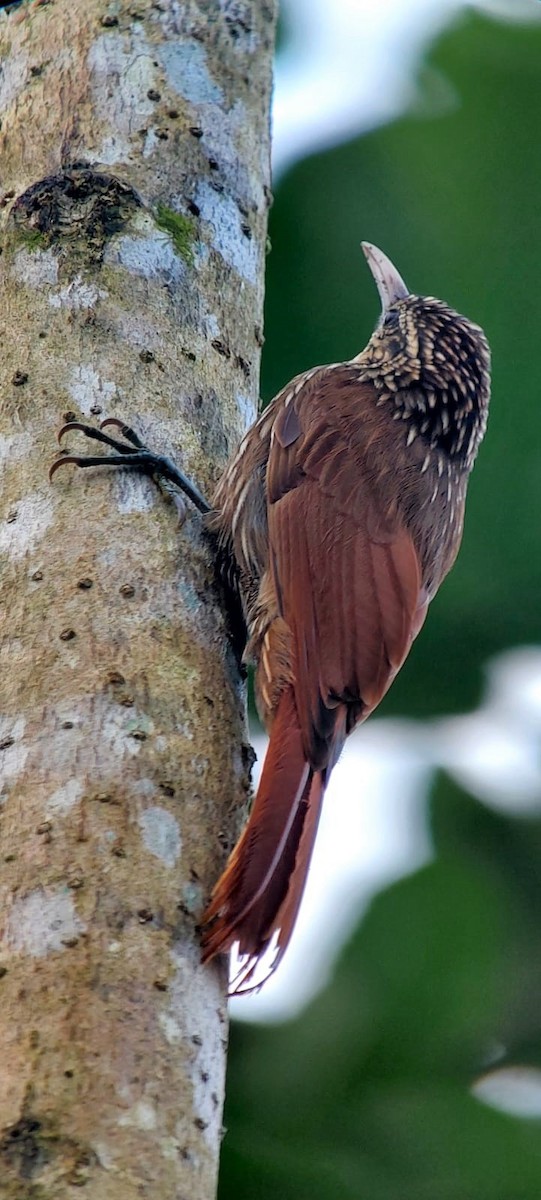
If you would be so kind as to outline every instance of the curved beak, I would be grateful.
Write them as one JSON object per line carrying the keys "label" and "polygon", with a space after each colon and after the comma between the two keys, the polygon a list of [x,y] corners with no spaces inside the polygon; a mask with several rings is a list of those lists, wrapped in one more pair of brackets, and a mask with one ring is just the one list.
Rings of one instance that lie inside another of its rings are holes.
{"label": "curved beak", "polygon": [[407,297],[411,292],[389,258],[377,247],[367,242],[362,242],[361,246],[376,284],[382,305],[382,310],[384,314],[394,303]]}

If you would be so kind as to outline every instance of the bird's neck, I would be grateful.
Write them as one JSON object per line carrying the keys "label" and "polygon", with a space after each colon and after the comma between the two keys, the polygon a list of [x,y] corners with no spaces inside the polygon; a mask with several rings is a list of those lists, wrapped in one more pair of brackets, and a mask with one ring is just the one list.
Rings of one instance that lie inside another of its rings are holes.
{"label": "bird's neck", "polygon": [[381,368],[377,370],[371,357],[365,351],[352,360],[364,379],[368,379],[374,386],[377,398],[375,406],[391,412],[393,420],[406,423],[408,445],[418,438],[428,449],[443,455],[468,472],[472,467],[487,423],[487,408],[476,394],[462,392],[459,387],[452,385],[439,388],[430,379],[424,380],[422,370],[406,370],[401,378],[395,367],[392,372]]}

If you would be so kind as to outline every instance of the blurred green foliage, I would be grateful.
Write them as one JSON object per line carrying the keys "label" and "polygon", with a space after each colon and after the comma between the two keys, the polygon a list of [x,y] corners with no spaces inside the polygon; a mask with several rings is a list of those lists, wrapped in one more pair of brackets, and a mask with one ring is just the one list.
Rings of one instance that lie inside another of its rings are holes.
{"label": "blurred green foliage", "polygon": [[[268,257],[266,343],[262,392],[267,400],[295,373],[316,363],[348,358],[364,346],[379,315],[379,300],[359,247],[360,239],[372,240],[389,254],[413,290],[445,299],[485,327],[493,352],[494,387],[488,435],[470,486],[465,538],[458,565],[433,604],[423,633],[380,711],[425,715],[467,708],[478,696],[482,663],[501,648],[539,639],[541,580],[541,371],[537,338],[541,322],[541,28],[504,26],[471,17],[434,49],[418,114],[297,166],[278,188],[271,223],[272,254]],[[431,114],[431,91],[440,110]]]}
{"label": "blurred green foliage", "polygon": [[[315,363],[347,358],[363,347],[378,316],[377,296],[357,245],[362,237],[377,243],[392,257],[413,290],[439,295],[484,325],[493,349],[494,387],[489,433],[471,484],[464,545],[457,566],[437,598],[418,642],[381,710],[421,716],[466,709],[476,702],[486,657],[514,644],[539,641],[541,580],[541,204],[541,27],[503,26],[470,16],[439,41],[422,75],[417,112],[376,133],[299,164],[280,185],[272,212],[263,390],[267,400],[291,375]],[[478,803],[443,776],[437,780],[429,811],[436,861],[378,896],[341,958],[332,981],[299,1019],[277,1028],[233,1027],[220,1200],[538,1200],[541,1196],[541,1130],[538,1123],[494,1112],[472,1096],[469,1087],[500,1045],[511,1062],[541,1063],[541,820],[504,818]]]}
{"label": "blurred green foliage", "polygon": [[508,1062],[541,1063],[540,957],[541,903],[541,819],[514,820],[492,813],[442,776],[437,782],[431,804],[431,819],[437,861],[377,896],[357,933],[343,952],[332,982],[299,1019],[277,1028],[233,1026],[221,1191],[222,1200],[459,1200],[538,1200],[541,1193],[541,1141],[539,1123],[494,1112],[470,1094],[470,1085],[489,1065],[496,1047],[504,1045]]}

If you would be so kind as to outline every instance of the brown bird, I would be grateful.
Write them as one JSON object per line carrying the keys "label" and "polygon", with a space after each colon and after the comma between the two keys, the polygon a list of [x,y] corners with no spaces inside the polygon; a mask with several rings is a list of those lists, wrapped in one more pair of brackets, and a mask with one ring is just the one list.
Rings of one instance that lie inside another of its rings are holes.
{"label": "brown bird", "polygon": [[259,962],[269,949],[275,951],[264,978],[275,969],[289,944],[304,889],[325,790],[348,733],[374,710],[392,683],[426,617],[427,607],[455,560],[461,542],[467,482],[486,426],[490,387],[490,352],[483,330],[438,300],[411,294],[390,260],[376,246],[362,245],[381,297],[382,315],[364,351],[346,362],[313,368],[291,380],[259,417],[221,478],[211,508],[169,460],[152,455],[125,426],[129,447],[85,426],[75,425],[120,451],[111,458],[61,458],[82,465],[115,461],[167,475],[187,492],[203,512],[225,555],[234,565],[248,633],[245,660],[254,664],[258,710],[271,738],[250,818],[214,891],[204,917],[203,961],[237,945],[242,965],[232,990],[238,993],[260,986]]}

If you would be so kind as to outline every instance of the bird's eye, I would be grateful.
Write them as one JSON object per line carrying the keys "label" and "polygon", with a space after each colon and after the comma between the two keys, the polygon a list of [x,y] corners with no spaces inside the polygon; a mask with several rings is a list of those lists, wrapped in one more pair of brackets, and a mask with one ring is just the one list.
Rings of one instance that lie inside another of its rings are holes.
{"label": "bird's eye", "polygon": [[386,331],[394,331],[398,329],[399,325],[399,312],[395,309],[391,308],[385,315],[384,320],[384,326]]}

